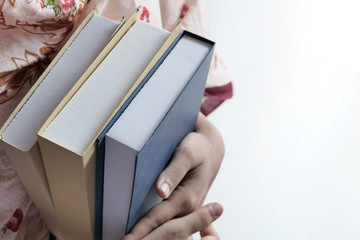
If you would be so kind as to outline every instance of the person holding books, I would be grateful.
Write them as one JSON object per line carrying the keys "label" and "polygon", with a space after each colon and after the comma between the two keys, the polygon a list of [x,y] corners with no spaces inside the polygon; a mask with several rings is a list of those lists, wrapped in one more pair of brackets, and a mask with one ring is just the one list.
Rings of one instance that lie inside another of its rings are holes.
{"label": "person holding books", "polygon": [[[35,82],[70,36],[87,13],[96,5],[100,15],[119,21],[122,15],[129,16],[136,9],[137,5],[142,4],[141,20],[164,28],[171,31],[178,21],[182,20],[184,28],[206,37],[208,36],[208,29],[203,11],[204,1],[137,1],[129,0],[107,1],[92,1],[88,3],[84,0],[61,0],[47,1],[43,0],[35,1],[4,0],[0,5],[0,47],[1,51],[0,66],[0,126],[4,123],[21,99]],[[187,135],[175,152],[171,163],[160,176],[157,182],[157,190],[159,195],[166,200],[155,207],[137,224],[125,239],[185,239],[194,232],[201,230],[205,239],[218,239],[217,235],[212,227],[208,227],[210,223],[220,216],[223,208],[217,203],[202,206],[205,197],[219,169],[224,153],[224,147],[221,136],[217,130],[204,116],[208,114],[232,94],[231,82],[223,64],[219,58],[215,55],[212,65],[195,132]],[[0,147],[0,239],[48,239],[48,232],[29,196],[26,193],[4,152]]]}

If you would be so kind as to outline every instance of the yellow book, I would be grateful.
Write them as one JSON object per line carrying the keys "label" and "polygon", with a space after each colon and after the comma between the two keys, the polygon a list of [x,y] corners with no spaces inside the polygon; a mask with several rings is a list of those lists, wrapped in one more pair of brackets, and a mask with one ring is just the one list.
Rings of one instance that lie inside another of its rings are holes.
{"label": "yellow book", "polygon": [[[0,143],[14,167],[24,186],[50,231],[56,236],[61,237],[61,232],[49,188],[37,139],[37,132],[55,108],[103,48],[119,25],[115,22],[96,15],[96,10],[93,10],[82,22],[77,29],[54,59],[17,107],[0,130]],[[103,37],[93,38],[92,42],[94,47],[87,51],[86,56],[80,53],[84,50],[80,47],[84,40],[99,34]],[[76,63],[78,66],[64,73],[63,68]],[[60,75],[61,85],[58,82]],[[102,29],[97,29],[100,25]]]}
{"label": "yellow book", "polygon": [[178,36],[181,31],[180,24],[172,34],[164,30],[157,28],[139,20],[140,13],[139,9],[124,24],[56,108],[38,132],[38,137],[45,168],[57,215],[63,234],[63,239],[90,240],[95,238],[95,189],[96,139],[117,112]]}

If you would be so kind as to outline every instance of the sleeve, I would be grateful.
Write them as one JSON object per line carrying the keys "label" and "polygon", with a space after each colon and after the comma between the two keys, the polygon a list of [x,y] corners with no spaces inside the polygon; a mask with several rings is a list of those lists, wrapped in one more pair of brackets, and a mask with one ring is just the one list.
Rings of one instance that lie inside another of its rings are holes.
{"label": "sleeve", "polygon": [[[190,31],[210,39],[210,31],[208,19],[205,9],[207,8],[204,0],[187,0],[175,1],[161,0],[160,5],[162,20],[162,27],[170,31],[171,31],[177,23],[177,22],[182,21],[183,28]],[[233,92],[231,78],[227,71],[226,67],[215,51],[215,53],[212,61],[204,95],[201,108],[201,112],[205,115],[209,114],[227,99],[232,98]]]}
{"label": "sleeve", "polygon": [[4,240],[17,239],[49,240],[49,233],[45,224],[42,220],[36,208],[32,202],[29,196],[26,192],[21,182],[2,148],[0,146],[0,225],[0,239]]}

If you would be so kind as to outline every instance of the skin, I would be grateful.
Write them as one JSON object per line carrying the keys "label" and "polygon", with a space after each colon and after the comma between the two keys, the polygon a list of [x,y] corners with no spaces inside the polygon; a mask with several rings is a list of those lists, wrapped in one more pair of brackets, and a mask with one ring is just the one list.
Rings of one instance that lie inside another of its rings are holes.
{"label": "skin", "polygon": [[225,149],[221,135],[214,125],[200,112],[197,122],[195,132],[189,133],[183,140],[175,151],[171,162],[158,178],[156,185],[157,191],[164,201],[152,208],[143,219],[141,219],[128,235],[123,238],[123,240],[132,240],[143,239],[147,240],[178,239],[190,239],[191,235],[196,232],[200,232],[202,240],[214,240],[219,238],[211,223],[217,219],[222,213],[223,209],[221,205],[217,203],[213,203],[202,206],[209,189],[219,170],[224,155]]}

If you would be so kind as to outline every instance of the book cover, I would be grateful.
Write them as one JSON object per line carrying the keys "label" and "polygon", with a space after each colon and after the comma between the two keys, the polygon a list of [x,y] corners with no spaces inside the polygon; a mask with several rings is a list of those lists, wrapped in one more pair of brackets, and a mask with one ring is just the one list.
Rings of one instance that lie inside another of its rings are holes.
{"label": "book cover", "polygon": [[131,205],[129,213],[129,220],[127,228],[127,233],[140,220],[149,209],[161,200],[154,189],[154,185],[158,177],[168,163],[172,154],[183,138],[189,133],[194,131],[201,104],[203,94],[215,45],[210,41],[188,32],[182,34],[188,34],[194,37],[213,44],[213,47],[191,79],[189,81],[183,91],[149,140],[137,155],[136,160],[136,167],[134,175],[133,191],[131,201]]}

